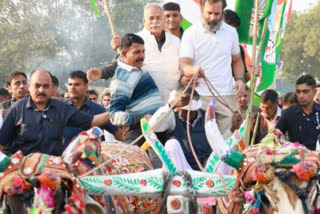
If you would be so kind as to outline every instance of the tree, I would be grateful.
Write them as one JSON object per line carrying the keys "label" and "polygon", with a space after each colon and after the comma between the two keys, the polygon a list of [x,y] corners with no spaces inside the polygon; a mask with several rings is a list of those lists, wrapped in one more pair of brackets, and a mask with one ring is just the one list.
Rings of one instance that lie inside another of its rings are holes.
{"label": "tree", "polygon": [[[23,2],[20,4],[15,4],[14,1],[2,1],[0,7],[0,39],[0,74],[4,80],[8,75],[8,74],[16,70],[26,71],[31,61],[35,65],[40,64],[45,58],[54,56],[56,52],[58,52],[61,47],[55,39],[54,33],[55,29],[49,17],[35,12],[40,9],[36,7],[29,7]],[[36,1],[27,1],[32,5]],[[29,56],[35,56],[32,60],[29,60]]]}
{"label": "tree", "polygon": [[306,73],[312,75],[318,79],[320,79],[320,39],[320,30],[319,26],[320,20],[320,2],[318,5],[306,13],[298,15],[295,11],[292,15],[289,23],[286,30],[280,57],[283,62],[283,71],[281,75],[289,79],[294,80],[301,74]]}
{"label": "tree", "polygon": [[[105,63],[110,61],[117,54],[110,48],[110,41],[112,37],[108,21],[102,0],[97,1],[97,6],[103,16],[102,18],[97,18],[92,8],[90,1],[76,0],[51,1],[43,0],[30,0],[26,1],[18,0],[2,0],[0,6],[0,83],[4,83],[10,73],[16,70],[24,71],[29,74],[33,69],[40,67],[46,68],[59,78],[62,88],[68,73],[74,70],[81,70],[85,71],[91,67],[101,67]],[[125,33],[136,32],[142,28],[142,20],[143,8],[148,0],[109,0],[109,3],[113,17],[117,33],[122,37]]]}

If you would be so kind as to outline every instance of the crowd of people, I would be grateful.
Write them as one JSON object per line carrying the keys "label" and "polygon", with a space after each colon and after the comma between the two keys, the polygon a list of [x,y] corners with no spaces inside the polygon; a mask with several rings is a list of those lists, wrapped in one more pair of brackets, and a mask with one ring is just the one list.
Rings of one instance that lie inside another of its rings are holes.
{"label": "crowd of people", "polygon": [[[140,118],[146,118],[154,126],[155,131],[179,170],[199,168],[191,151],[187,134],[187,126],[189,126],[193,146],[198,159],[204,164],[212,151],[205,135],[205,111],[212,99],[217,99],[216,116],[218,127],[224,138],[228,138],[239,126],[246,117],[250,89],[245,84],[251,78],[252,66],[247,66],[244,50],[239,44],[236,28],[240,26],[240,20],[236,13],[226,9],[226,0],[200,0],[201,18],[199,23],[192,26],[185,31],[180,26],[182,19],[179,5],[172,2],[167,3],[162,7],[156,4],[149,4],[144,7],[143,29],[136,33],[129,33],[122,37],[118,36],[113,37],[111,44],[112,49],[120,51],[113,61],[103,68],[93,68],[86,72],[80,70],[70,72],[67,82],[67,91],[62,95],[57,94],[59,83],[57,78],[44,68],[38,68],[32,71],[29,80],[24,72],[16,71],[9,75],[6,87],[0,89],[1,112],[0,149],[9,155],[20,150],[26,155],[36,152],[59,156],[74,137],[82,131],[94,126],[98,126],[111,133],[118,140],[129,144],[141,135]],[[257,134],[252,136],[255,143],[259,143],[271,128],[277,128],[283,132],[290,141],[300,143],[312,150],[316,150],[320,131],[320,87],[311,75],[303,75],[296,80],[296,91],[280,97],[276,91],[268,89],[261,94],[260,107],[254,106],[252,124],[258,123]],[[111,78],[110,86],[99,95],[95,90],[89,90],[89,82]],[[162,124],[157,124],[161,116],[171,108],[175,110]],[[161,163],[150,149],[149,154],[155,167],[161,167]],[[256,75],[260,75],[260,66],[252,72]],[[185,86],[191,87],[183,95],[182,90]],[[144,139],[137,141],[138,146],[143,145]],[[189,104],[193,85],[195,91]],[[188,122],[187,109],[191,110]]]}

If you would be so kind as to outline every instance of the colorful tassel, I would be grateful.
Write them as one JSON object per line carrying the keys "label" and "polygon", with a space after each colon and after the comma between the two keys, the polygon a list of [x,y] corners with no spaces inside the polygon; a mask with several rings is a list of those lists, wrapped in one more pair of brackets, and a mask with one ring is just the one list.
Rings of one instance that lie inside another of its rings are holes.
{"label": "colorful tassel", "polygon": [[303,161],[293,166],[293,169],[299,179],[308,181],[308,180],[316,175],[317,171],[318,168],[317,168],[316,164],[315,164],[310,161]]}
{"label": "colorful tassel", "polygon": [[61,182],[61,178],[59,177],[55,174],[49,172],[45,172],[38,176],[37,177],[41,185],[46,185],[52,189],[53,190],[54,190],[58,187],[59,187]]}
{"label": "colorful tassel", "polygon": [[274,172],[273,167],[267,164],[259,164],[255,169],[252,174],[253,180],[256,181],[261,182],[259,183],[267,184],[274,179]]}

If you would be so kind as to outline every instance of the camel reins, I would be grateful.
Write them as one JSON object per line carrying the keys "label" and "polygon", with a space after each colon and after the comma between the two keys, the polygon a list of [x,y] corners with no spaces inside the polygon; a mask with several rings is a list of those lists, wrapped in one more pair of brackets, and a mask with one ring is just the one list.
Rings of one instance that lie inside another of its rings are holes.
{"label": "camel reins", "polygon": [[309,189],[313,181],[317,176],[312,177],[308,182],[306,187],[300,188],[298,187],[294,184],[289,181],[289,177],[297,175],[293,172],[288,172],[284,171],[286,172],[275,172],[275,175],[283,182],[292,188],[295,192],[297,196],[298,196],[302,203],[303,209],[305,214],[307,214],[309,213],[307,207],[306,201],[309,191]]}

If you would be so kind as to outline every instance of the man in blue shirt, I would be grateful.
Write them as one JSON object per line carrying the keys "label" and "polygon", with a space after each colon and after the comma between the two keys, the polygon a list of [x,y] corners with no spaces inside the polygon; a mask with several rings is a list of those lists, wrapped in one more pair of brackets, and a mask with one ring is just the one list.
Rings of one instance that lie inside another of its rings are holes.
{"label": "man in blue shirt", "polygon": [[88,129],[93,126],[101,126],[109,122],[109,113],[104,113],[93,116],[81,111],[74,107],[66,104],[62,101],[51,98],[52,94],[52,80],[48,71],[44,69],[37,69],[31,72],[29,87],[30,96],[25,97],[14,103],[9,109],[6,116],[0,131],[0,151],[3,151],[5,146],[12,148],[9,152],[9,156],[19,150],[25,155],[36,152],[59,156],[63,153],[63,130],[65,126],[72,126],[79,127],[84,130]]}
{"label": "man in blue shirt", "polygon": [[[101,105],[94,102],[90,100],[86,97],[86,93],[88,90],[88,80],[85,72],[81,71],[74,71],[69,74],[68,83],[68,91],[71,98],[65,101],[66,104],[73,106],[82,111],[94,116],[95,115],[106,112],[106,110]],[[70,127],[66,127],[64,130],[64,149],[68,146],[71,140],[75,137],[82,131],[80,128]],[[101,128],[106,130],[111,133],[115,135],[116,139],[122,141],[122,133],[120,128],[113,125],[109,123]]]}
{"label": "man in blue shirt", "polygon": [[319,136],[320,132],[320,105],[314,102],[314,97],[316,93],[316,81],[312,76],[308,75],[302,75],[296,82],[296,97],[299,104],[292,106],[284,111],[281,116],[279,121],[275,127],[279,129],[285,134],[287,133],[291,142],[298,142],[304,145],[311,150],[315,150],[316,148],[317,137]]}

